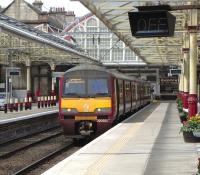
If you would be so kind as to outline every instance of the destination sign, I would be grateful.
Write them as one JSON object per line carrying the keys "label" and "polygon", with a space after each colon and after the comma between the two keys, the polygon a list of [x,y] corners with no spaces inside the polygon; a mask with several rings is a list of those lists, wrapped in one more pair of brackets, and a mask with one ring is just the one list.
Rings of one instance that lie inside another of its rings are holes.
{"label": "destination sign", "polygon": [[181,69],[170,69],[170,74],[173,75],[177,75],[181,74],[182,70],[181,72]]}
{"label": "destination sign", "polygon": [[130,12],[128,13],[129,17],[129,19],[132,35],[138,38],[147,37],[169,37],[174,35],[175,21],[176,20],[175,16],[174,16],[167,11],[159,11],[155,10],[157,11],[148,11]]}

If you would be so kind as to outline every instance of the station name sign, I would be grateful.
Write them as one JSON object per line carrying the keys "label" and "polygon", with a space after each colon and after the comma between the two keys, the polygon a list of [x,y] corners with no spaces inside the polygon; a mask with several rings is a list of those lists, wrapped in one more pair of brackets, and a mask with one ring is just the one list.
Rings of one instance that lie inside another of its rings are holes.
{"label": "station name sign", "polygon": [[170,69],[170,74],[171,76],[176,75],[182,74],[180,73],[182,72],[181,69]]}
{"label": "station name sign", "polygon": [[129,19],[132,35],[136,37],[136,38],[149,37],[170,37],[174,35],[174,32],[176,17],[172,15],[172,14],[165,10],[156,10],[154,11],[148,11],[130,12],[128,13],[129,17]]}

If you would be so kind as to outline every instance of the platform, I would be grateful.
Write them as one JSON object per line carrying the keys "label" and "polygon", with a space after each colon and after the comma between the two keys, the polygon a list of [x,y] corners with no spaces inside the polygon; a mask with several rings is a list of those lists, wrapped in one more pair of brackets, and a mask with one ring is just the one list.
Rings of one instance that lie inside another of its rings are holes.
{"label": "platform", "polygon": [[45,115],[54,113],[58,113],[58,106],[53,106],[45,108],[39,108],[39,110],[37,106],[32,106],[32,108],[33,109],[29,110],[30,109],[21,111],[15,112],[17,111],[12,112],[4,113],[4,111],[0,111],[0,124],[2,124],[6,122],[10,122],[12,121],[28,119],[28,118],[35,117],[43,115]]}
{"label": "platform", "polygon": [[198,156],[196,150],[198,145],[184,142],[183,137],[179,132],[181,124],[178,117],[178,112],[175,103],[161,103],[159,104],[153,104],[143,109],[135,114],[130,118],[111,129],[69,157],[59,163],[44,173],[43,175],[64,175],[68,174],[73,175],[149,175],[193,175],[197,170],[197,160]]}

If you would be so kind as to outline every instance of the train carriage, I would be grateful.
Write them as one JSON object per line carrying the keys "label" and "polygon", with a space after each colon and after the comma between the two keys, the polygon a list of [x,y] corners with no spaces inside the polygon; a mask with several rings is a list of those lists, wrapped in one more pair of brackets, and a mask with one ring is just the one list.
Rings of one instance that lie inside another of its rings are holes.
{"label": "train carriage", "polygon": [[109,71],[104,68],[98,66],[92,65],[80,65],[69,70],[65,72],[61,79],[60,90],[59,113],[59,119],[64,131],[65,135],[83,135],[100,134],[110,128],[115,123],[121,120],[125,114],[129,113],[141,107],[142,107],[150,102],[150,85],[146,82],[129,77],[117,72]]}

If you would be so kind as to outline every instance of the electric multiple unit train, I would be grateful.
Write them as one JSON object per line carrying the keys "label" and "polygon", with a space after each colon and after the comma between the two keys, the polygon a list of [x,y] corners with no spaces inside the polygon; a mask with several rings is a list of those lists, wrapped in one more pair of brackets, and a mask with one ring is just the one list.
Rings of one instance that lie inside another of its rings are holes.
{"label": "electric multiple unit train", "polygon": [[98,66],[92,65],[81,65],[73,68],[65,72],[60,82],[59,114],[59,120],[64,131],[64,134],[69,135],[89,135],[94,134],[98,135],[110,128],[116,123],[122,120],[126,114],[132,112],[141,108],[150,103],[150,83],[130,77],[120,73],[108,70],[104,68]]}

